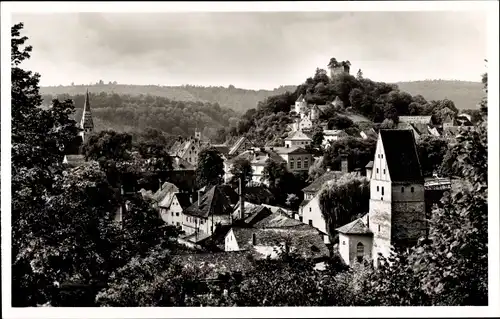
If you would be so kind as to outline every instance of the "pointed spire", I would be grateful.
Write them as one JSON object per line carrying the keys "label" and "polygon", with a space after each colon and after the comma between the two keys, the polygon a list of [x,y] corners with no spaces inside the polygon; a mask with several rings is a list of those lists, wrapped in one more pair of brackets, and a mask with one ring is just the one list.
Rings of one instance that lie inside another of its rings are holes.
{"label": "pointed spire", "polygon": [[94,127],[91,110],[90,106],[90,102],[88,88],[87,88],[85,97],[84,108],[82,116],[80,125],[83,130],[87,131],[93,131]]}

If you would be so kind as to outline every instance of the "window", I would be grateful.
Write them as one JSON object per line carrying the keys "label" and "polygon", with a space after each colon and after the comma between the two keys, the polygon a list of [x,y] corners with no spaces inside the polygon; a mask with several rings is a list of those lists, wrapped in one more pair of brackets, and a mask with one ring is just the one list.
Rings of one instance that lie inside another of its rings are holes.
{"label": "window", "polygon": [[312,210],[311,206],[309,209],[310,213]]}
{"label": "window", "polygon": [[203,225],[204,223],[204,221],[202,220],[200,220],[200,224]]}
{"label": "window", "polygon": [[383,197],[381,197],[381,201],[383,201]]}
{"label": "window", "polygon": [[411,191],[413,194],[414,190],[414,187],[411,187]]}
{"label": "window", "polygon": [[302,167],[301,163],[301,159],[299,157],[297,160],[297,169],[301,169]]}
{"label": "window", "polygon": [[380,158],[383,158],[383,154],[382,155],[381,153]]}
{"label": "window", "polygon": [[314,221],[310,220],[308,222],[310,226],[313,226],[313,222]]}
{"label": "window", "polygon": [[357,245],[356,254],[357,260],[360,264],[362,262],[364,255],[364,246],[360,241]]}
{"label": "window", "polygon": [[380,232],[380,225],[378,225],[378,232]]}
{"label": "window", "polygon": [[176,226],[180,226],[180,223],[178,222],[176,222]]}
{"label": "window", "polygon": [[299,216],[299,221],[302,222],[303,222],[303,217],[301,216]]}
{"label": "window", "polygon": [[342,244],[345,245],[345,241],[343,241]]}
{"label": "window", "polygon": [[380,158],[380,154],[377,154],[377,158]]}
{"label": "window", "polygon": [[401,187],[401,193],[404,193],[404,187]]}
{"label": "window", "polygon": [[292,157],[290,160],[290,169],[292,169],[293,171],[294,167],[294,160]]}
{"label": "window", "polygon": [[386,169],[383,169],[383,174],[386,174]]}
{"label": "window", "polygon": [[377,167],[376,172],[379,173],[379,169]]}
{"label": "window", "polygon": [[308,162],[308,158],[305,158],[304,161],[304,168],[308,168],[309,164]]}
{"label": "window", "polygon": [[174,216],[174,212],[171,212],[171,215]]}
{"label": "window", "polygon": [[381,194],[384,195],[384,187],[382,187],[381,190]]}

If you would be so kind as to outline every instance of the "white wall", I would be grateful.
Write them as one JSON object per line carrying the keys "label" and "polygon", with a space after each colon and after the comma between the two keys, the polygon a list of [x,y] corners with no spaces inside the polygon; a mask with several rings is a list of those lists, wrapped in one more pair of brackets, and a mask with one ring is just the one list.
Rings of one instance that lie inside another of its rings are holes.
{"label": "white wall", "polygon": [[357,259],[357,247],[359,243],[363,244],[364,251],[363,258],[366,260],[371,260],[372,252],[372,237],[368,236],[352,235],[339,234],[339,251],[343,260],[349,265],[352,265],[358,262]]}
{"label": "white wall", "polygon": [[168,224],[174,226],[182,227],[183,217],[182,211],[183,213],[183,211],[181,206],[177,200],[177,199],[174,195],[174,197],[171,203],[170,207],[166,208],[164,207],[160,207],[160,215],[163,221]]}
{"label": "white wall", "polygon": [[238,251],[240,250],[236,239],[234,235],[234,233],[232,229],[226,234],[225,241],[225,251]]}
{"label": "white wall", "polygon": [[[316,228],[322,232],[328,234],[325,220],[324,220],[319,203],[319,197],[320,196],[316,195],[305,205],[301,207],[301,214],[303,219],[302,222],[309,225],[309,221],[312,221],[312,226]],[[328,244],[330,241],[329,236],[324,236],[324,242]]]}

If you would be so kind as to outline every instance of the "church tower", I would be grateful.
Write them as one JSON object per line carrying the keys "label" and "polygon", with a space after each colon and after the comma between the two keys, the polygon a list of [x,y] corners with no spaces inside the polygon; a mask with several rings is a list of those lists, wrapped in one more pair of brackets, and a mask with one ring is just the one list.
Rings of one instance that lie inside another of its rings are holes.
{"label": "church tower", "polygon": [[88,89],[87,88],[85,99],[83,112],[80,124],[80,128],[83,130],[79,133],[82,138],[83,142],[85,142],[88,137],[88,135],[92,133],[94,131],[94,127],[91,110],[90,106],[89,95]]}

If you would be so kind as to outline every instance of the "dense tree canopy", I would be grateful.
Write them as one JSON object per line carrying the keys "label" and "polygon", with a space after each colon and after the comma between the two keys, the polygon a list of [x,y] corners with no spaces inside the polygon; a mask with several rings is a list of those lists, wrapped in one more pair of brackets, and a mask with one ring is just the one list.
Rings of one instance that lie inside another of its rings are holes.
{"label": "dense tree canopy", "polygon": [[339,179],[324,185],[319,195],[319,200],[322,216],[324,217],[329,233],[332,238],[336,236],[335,229],[354,220],[356,218],[360,217],[368,212],[370,194],[369,181],[363,177],[358,177],[353,174],[344,175]]}
{"label": "dense tree canopy", "polygon": [[204,149],[199,153],[198,158],[198,164],[196,170],[196,178],[197,184],[199,188],[204,187],[210,188],[212,186],[218,185],[222,183],[223,179],[224,171],[224,167],[223,160],[220,154],[216,149],[211,147]]}

